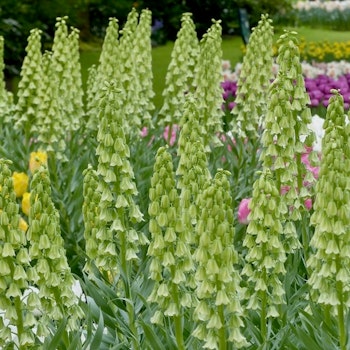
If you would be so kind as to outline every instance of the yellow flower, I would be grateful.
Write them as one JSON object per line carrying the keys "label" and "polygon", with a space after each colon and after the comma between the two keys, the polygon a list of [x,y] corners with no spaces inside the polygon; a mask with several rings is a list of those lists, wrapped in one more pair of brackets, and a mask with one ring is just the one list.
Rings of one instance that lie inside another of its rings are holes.
{"label": "yellow flower", "polygon": [[30,204],[30,194],[29,192],[25,192],[23,195],[22,200],[22,211],[25,215],[29,216]]}
{"label": "yellow flower", "polygon": [[22,218],[20,218],[19,223],[19,229],[20,229],[25,232],[27,231],[28,227],[28,225],[26,221]]}
{"label": "yellow flower", "polygon": [[29,168],[32,174],[33,174],[35,170],[36,170],[42,165],[47,165],[47,153],[43,151],[40,151],[36,152],[32,152],[30,155]]}
{"label": "yellow flower", "polygon": [[12,179],[13,177],[13,182],[14,190],[16,194],[16,197],[20,197],[27,191],[28,187],[29,179],[28,175],[22,172],[13,172]]}

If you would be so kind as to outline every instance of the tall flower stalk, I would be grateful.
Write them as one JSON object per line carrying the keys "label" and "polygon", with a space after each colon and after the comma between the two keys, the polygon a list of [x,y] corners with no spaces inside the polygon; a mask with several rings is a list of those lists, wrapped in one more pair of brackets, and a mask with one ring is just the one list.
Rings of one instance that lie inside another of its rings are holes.
{"label": "tall flower stalk", "polygon": [[83,101],[83,97],[84,93],[82,84],[82,80],[81,67],[79,53],[79,30],[73,27],[70,32],[68,36],[68,40],[67,44],[69,49],[69,55],[67,55],[67,64],[65,77],[67,86],[69,86],[69,94],[66,100],[65,110],[66,116],[69,122],[68,131],[74,132],[81,127],[84,123],[83,119],[85,116]]}
{"label": "tall flower stalk", "polygon": [[11,114],[10,113],[13,108],[14,108],[13,103],[13,95],[11,92],[7,91],[5,81],[4,71],[5,67],[4,56],[4,43],[5,41],[3,36],[0,36],[0,111],[1,109],[0,116],[0,125],[4,125],[4,122],[9,122],[11,118]]}
{"label": "tall flower stalk", "polygon": [[273,33],[272,20],[266,15],[262,15],[257,27],[253,28],[247,47],[246,53],[244,57],[241,70],[237,84],[237,89],[235,102],[236,104],[232,111],[233,118],[231,123],[233,132],[238,135],[243,139],[247,138],[251,141],[256,141],[260,138],[259,131],[261,127],[261,123],[265,116],[267,108],[267,97],[270,81],[273,77],[272,70],[272,66],[273,60],[272,55]]}
{"label": "tall flower stalk", "polygon": [[313,215],[311,217],[310,223],[316,228],[310,244],[314,251],[306,263],[311,274],[308,282],[311,288],[311,296],[316,302],[325,307],[329,307],[338,319],[338,325],[340,349],[345,350],[347,340],[346,322],[345,318],[349,310],[350,294],[348,286],[350,281],[349,265],[350,261],[349,253],[350,245],[350,219],[349,215],[350,207],[350,191],[348,186],[350,173],[350,154],[349,129],[345,124],[344,103],[343,98],[337,90],[332,90],[333,95],[330,99],[324,125],[325,133],[322,143],[322,156],[318,181],[316,185],[316,196]]}
{"label": "tall flower stalk", "polygon": [[139,348],[139,337],[135,321],[134,308],[132,304],[133,298],[131,285],[133,268],[139,259],[138,255],[140,247],[148,242],[146,236],[141,232],[136,231],[135,225],[143,220],[143,216],[133,198],[138,194],[135,182],[133,170],[129,161],[130,151],[126,142],[125,131],[125,111],[122,105],[123,99],[122,90],[118,89],[116,81],[106,82],[100,103],[99,122],[99,130],[97,135],[98,145],[96,152],[98,159],[97,174],[100,178],[97,190],[101,193],[99,215],[99,220],[103,223],[96,232],[96,236],[100,242],[98,249],[98,257],[95,261],[98,267],[111,274],[112,278],[122,277],[122,292],[128,301],[127,306],[129,325],[132,335],[131,343],[134,349]]}
{"label": "tall flower stalk", "polygon": [[253,186],[253,194],[250,206],[251,212],[249,217],[250,221],[247,229],[246,236],[243,242],[243,246],[247,248],[247,253],[245,257],[246,262],[242,271],[242,274],[248,277],[249,302],[247,308],[253,310],[258,310],[260,313],[260,329],[263,342],[267,340],[267,327],[269,320],[280,316],[279,307],[285,302],[284,298],[285,292],[282,283],[282,278],[286,272],[284,264],[286,260],[286,254],[283,243],[284,239],[283,225],[284,221],[283,215],[286,211],[287,207],[280,195],[280,192],[269,169],[264,169],[260,176],[255,182]]}
{"label": "tall flower stalk", "polygon": [[30,33],[26,50],[26,56],[23,62],[20,74],[21,78],[18,87],[18,92],[17,94],[18,100],[16,105],[15,128],[20,130],[24,130],[26,146],[29,146],[30,139],[37,136],[38,116],[39,109],[42,102],[42,88],[41,86],[43,77],[42,66],[41,39],[41,30],[37,29],[33,29]]}
{"label": "tall flower stalk", "polygon": [[[314,180],[312,173],[306,169],[306,166],[302,163],[301,158],[306,146],[311,147],[315,135],[309,130],[308,125],[311,121],[311,112],[309,106],[309,97],[306,92],[303,78],[297,37],[295,32],[286,32],[279,37],[279,51],[277,61],[280,65],[278,75],[271,85],[268,96],[268,103],[266,117],[263,124],[264,128],[262,139],[263,148],[260,157],[263,168],[270,169],[273,173],[277,188],[281,191],[282,197],[287,206],[284,218],[287,222],[284,229],[287,234],[285,244],[286,252],[292,252],[301,247],[295,226],[302,218],[302,214],[306,212],[304,202],[311,194],[307,187],[302,184],[306,182],[312,184]],[[308,246],[308,239],[304,234],[303,239],[304,246]]]}
{"label": "tall flower stalk", "polygon": [[85,249],[87,257],[87,260],[85,264],[84,269],[90,276],[94,270],[92,264],[99,260],[99,251],[102,251],[104,247],[99,245],[104,244],[98,237],[97,233],[103,223],[100,218],[100,210],[101,194],[98,190],[99,184],[99,179],[96,171],[95,171],[90,164],[87,169],[85,169],[83,173],[84,177],[83,192],[84,199],[83,206],[84,234],[85,242]]}
{"label": "tall flower stalk", "polygon": [[174,323],[174,329],[178,349],[185,350],[183,322],[184,316],[184,309],[192,306],[192,297],[186,287],[186,277],[193,269],[193,265],[189,247],[184,235],[182,223],[180,219],[180,215],[179,196],[176,187],[175,177],[171,155],[167,151],[165,147],[158,148],[149,194],[150,202],[148,211],[150,216],[149,228],[151,235],[151,241],[148,250],[148,254],[151,258],[150,271],[150,277],[155,283],[148,300],[157,305],[157,309],[150,322],[162,325],[164,316],[171,318]]}
{"label": "tall flower stalk", "polygon": [[69,38],[67,24],[67,17],[57,17],[56,27],[53,44],[51,52],[46,52],[43,57],[42,93],[43,99],[38,112],[38,140],[49,153],[54,153],[57,160],[66,160],[65,154],[67,137],[70,131],[77,128],[77,123],[76,119],[81,117],[82,108],[78,108],[77,100],[82,97],[79,83],[79,79],[75,79],[79,73],[71,65],[76,59],[77,49],[77,33],[74,29]]}
{"label": "tall flower stalk", "polygon": [[[306,171],[305,165],[301,162],[301,156],[305,151],[305,147],[312,147],[315,136],[307,126],[312,122],[310,106],[310,98],[306,91],[300,58],[299,43],[296,32],[286,31],[278,40],[279,47],[277,61],[279,68],[278,74],[270,89],[269,100],[269,108],[265,128],[271,128],[271,132],[276,138],[277,159],[271,158],[264,159],[265,166],[270,166],[274,160],[277,180],[281,185],[294,186],[300,193],[300,198],[303,198],[302,187],[303,189],[303,180],[313,182],[313,178],[311,173]],[[271,123],[273,119],[273,114],[276,114],[275,123]],[[286,166],[280,167],[282,161]],[[296,182],[293,183],[292,179],[293,175]],[[263,142],[268,141],[263,138]],[[285,152],[281,149],[284,148]]]}
{"label": "tall flower stalk", "polygon": [[[127,137],[131,134],[138,134],[141,126],[140,114],[137,110],[139,101],[135,103],[134,98],[140,98],[139,92],[141,89],[140,77],[137,73],[137,66],[135,60],[129,58],[138,55],[137,50],[135,47],[135,36],[138,25],[139,14],[135,8],[132,8],[127,17],[127,19],[120,33],[119,55],[118,57],[116,75],[115,79],[121,82],[120,87],[123,91],[123,94],[119,97],[124,98],[123,105],[125,116],[124,131]],[[139,46],[140,42],[137,43]]]}
{"label": "tall flower stalk", "polygon": [[117,18],[111,17],[109,21],[104,39],[98,64],[96,68],[96,72],[94,74],[94,79],[89,79],[87,89],[89,92],[87,103],[86,110],[87,108],[87,129],[88,129],[97,133],[99,120],[98,119],[98,107],[104,82],[116,76],[116,62],[118,58],[119,50],[119,24]]}
{"label": "tall flower stalk", "polygon": [[91,129],[97,130],[97,125],[98,117],[96,114],[93,118],[91,115],[93,112],[92,108],[96,108],[92,106],[94,106],[96,102],[96,92],[97,86],[96,88],[97,72],[97,66],[94,64],[88,68],[88,73],[86,85],[86,102],[84,108],[85,106],[86,114],[85,116],[86,120],[86,124],[83,129],[87,131],[88,132],[93,130]]}
{"label": "tall flower stalk", "polygon": [[159,113],[161,124],[168,125],[179,124],[182,117],[187,92],[193,92],[194,90],[193,82],[195,73],[195,69],[199,52],[199,43],[196,32],[195,25],[193,22],[191,13],[184,13],[181,18],[181,27],[177,34],[166,75],[166,81],[165,88],[162,94],[164,98],[164,102]]}
{"label": "tall flower stalk", "polygon": [[0,318],[0,346],[6,348],[13,346],[16,342],[14,338],[17,336],[18,340],[17,345],[19,350],[30,349],[34,348],[35,340],[35,331],[34,327],[38,324],[34,314],[34,309],[40,307],[40,303],[31,304],[24,301],[24,296],[28,292],[30,285],[27,271],[31,263],[31,258],[28,252],[27,245],[27,241],[25,232],[19,229],[19,223],[20,217],[18,211],[19,207],[16,201],[16,194],[13,186],[12,173],[10,169],[11,161],[0,159],[0,166],[0,257],[0,308],[5,311],[4,315]]}
{"label": "tall flower stalk", "polygon": [[[129,160],[130,156],[130,151],[126,141],[124,130],[125,119],[123,114],[122,97],[120,98],[122,91],[118,89],[115,82],[105,83],[104,95],[100,102],[100,125],[97,137],[99,142],[96,152],[98,159],[97,173],[101,179],[99,189],[102,193],[100,207],[101,205],[101,212],[100,217],[108,223],[107,228],[115,251],[119,250],[117,247],[119,242],[121,262],[122,267],[125,272],[129,270],[128,265],[129,262],[138,260],[139,247],[147,242],[146,238],[143,233],[134,231],[133,224],[143,221],[143,216],[134,200],[134,198],[138,193],[134,179],[134,174]],[[108,268],[113,272],[116,267],[116,273],[118,270],[116,262],[112,259]]]}
{"label": "tall flower stalk", "polygon": [[64,137],[65,133],[63,125],[60,121],[61,111],[58,101],[59,96],[58,85],[58,77],[54,72],[52,68],[52,52],[46,52],[43,56],[43,74],[42,89],[45,90],[45,95],[43,95],[43,100],[40,106],[38,114],[37,133],[37,139],[41,148],[45,149],[48,153],[53,154],[59,159],[64,158],[64,151],[66,147]]}
{"label": "tall flower stalk", "polygon": [[242,291],[240,287],[241,278],[234,265],[238,262],[238,255],[233,245],[234,237],[234,217],[232,207],[232,200],[229,181],[228,180],[229,172],[219,169],[213,181],[202,193],[198,198],[201,213],[196,228],[199,239],[198,247],[194,253],[194,259],[197,265],[195,275],[197,286],[195,293],[198,299],[198,303],[194,311],[194,318],[198,323],[193,335],[204,342],[203,348],[224,350],[228,349],[228,343],[232,342],[237,348],[246,347],[248,343],[242,333],[243,321],[243,310],[240,304],[242,297]]}
{"label": "tall flower stalk", "polygon": [[206,152],[210,151],[210,145],[218,145],[221,143],[215,134],[223,130],[223,115],[222,106],[224,101],[222,96],[223,92],[221,87],[222,77],[222,50],[221,46],[222,40],[222,32],[221,21],[213,21],[213,23],[200,41],[200,49],[194,81],[195,90],[194,95],[198,104],[200,119],[201,134]]}
{"label": "tall flower stalk", "polygon": [[197,247],[198,241],[194,229],[200,215],[200,210],[197,205],[197,199],[200,194],[209,184],[211,179],[211,175],[208,167],[208,163],[203,144],[201,134],[199,123],[199,112],[196,101],[190,96],[185,103],[183,116],[181,120],[182,125],[179,136],[178,147],[179,162],[176,170],[177,180],[177,186],[180,190],[180,197],[181,217],[184,227],[184,233],[187,237],[187,241],[193,243],[193,247]]}
{"label": "tall flower stalk", "polygon": [[134,50],[135,64],[134,68],[135,72],[135,78],[139,80],[137,94],[137,101],[134,100],[135,96],[132,99],[138,115],[138,121],[137,125],[150,126],[152,122],[152,115],[151,114],[155,107],[152,100],[155,94],[153,90],[152,52],[151,33],[152,14],[150,10],[146,9],[143,9],[140,15],[139,22],[134,35]]}
{"label": "tall flower stalk", "polygon": [[33,262],[28,270],[28,280],[38,289],[38,293],[32,291],[27,300],[35,300],[39,298],[41,305],[42,314],[38,328],[38,333],[42,336],[47,336],[49,333],[49,324],[53,321],[60,321],[67,317],[68,321],[68,331],[77,330],[79,326],[79,322],[84,315],[78,303],[78,299],[72,289],[74,281],[68,262],[63,239],[61,235],[59,213],[55,207],[51,197],[51,190],[49,174],[47,168],[42,165],[34,174],[30,185],[31,189],[29,219],[29,227],[27,235],[29,243],[29,256]]}

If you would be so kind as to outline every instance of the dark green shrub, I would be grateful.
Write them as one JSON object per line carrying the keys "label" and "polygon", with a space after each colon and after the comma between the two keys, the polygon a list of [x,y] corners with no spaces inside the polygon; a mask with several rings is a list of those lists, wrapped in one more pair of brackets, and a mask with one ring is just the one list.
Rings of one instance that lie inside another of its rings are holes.
{"label": "dark green shrub", "polygon": [[274,17],[277,13],[288,13],[292,8],[292,4],[296,1],[292,0],[278,0],[280,1],[272,0],[236,0],[237,6],[246,8],[249,14],[249,19],[252,26],[256,26],[260,19],[261,15],[267,13],[270,17]]}

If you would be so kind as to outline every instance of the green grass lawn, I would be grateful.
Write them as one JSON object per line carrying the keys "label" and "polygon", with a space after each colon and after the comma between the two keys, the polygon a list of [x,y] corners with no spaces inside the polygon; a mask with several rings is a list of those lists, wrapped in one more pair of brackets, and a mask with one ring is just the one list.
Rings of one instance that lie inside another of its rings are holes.
{"label": "green grass lawn", "polygon": [[[165,84],[165,77],[168,65],[170,61],[173,43],[169,42],[165,45],[156,47],[152,49],[153,69],[153,73],[154,79],[153,86],[156,95],[154,101],[156,108],[160,108],[162,103],[162,94]],[[333,42],[350,41],[350,32],[342,32],[327,30],[301,27],[299,28],[293,28],[299,35],[300,38],[305,38],[306,41],[326,41]],[[230,60],[232,66],[239,62],[241,62],[243,57],[242,48],[244,44],[242,38],[239,36],[225,36],[222,43],[223,55],[223,59]],[[81,59],[83,79],[83,83],[86,84],[87,75],[87,71],[90,66],[98,63],[100,52],[100,46],[96,45],[89,46],[83,45],[81,53]],[[275,40],[283,33],[283,28],[277,28],[275,31]]]}
{"label": "green grass lawn", "polygon": [[[337,31],[333,31],[324,29],[315,29],[304,27],[300,27],[296,28],[287,28],[293,30],[297,32],[300,38],[304,38],[307,41],[319,42],[323,41],[336,42],[341,42],[350,41],[350,32]],[[279,35],[283,33],[283,29],[276,29],[276,35]]]}

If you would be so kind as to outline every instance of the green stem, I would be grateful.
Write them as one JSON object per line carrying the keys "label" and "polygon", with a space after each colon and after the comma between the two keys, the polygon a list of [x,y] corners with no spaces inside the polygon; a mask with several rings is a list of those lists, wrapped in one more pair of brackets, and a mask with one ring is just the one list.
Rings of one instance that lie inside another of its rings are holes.
{"label": "green stem", "polygon": [[[344,318],[344,306],[343,301],[342,299],[340,303],[338,306],[338,324],[339,334],[340,350],[346,350],[346,336]],[[341,292],[343,288],[341,286]],[[342,284],[341,281],[340,284]]]}
{"label": "green stem", "polygon": [[219,350],[226,350],[227,348],[226,334],[225,323],[224,309],[224,305],[219,305],[218,308],[218,314],[220,318],[221,322],[223,326],[219,329]]}
{"label": "green stem", "polygon": [[[306,227],[309,225],[305,225],[305,210],[303,210],[302,215],[301,229],[303,250],[305,262],[308,260],[309,242],[309,238],[308,236]],[[303,169],[304,165],[302,164],[301,155],[302,154],[298,153],[296,154],[297,172],[297,192],[300,193],[300,192],[303,187]],[[297,126],[296,136],[298,140],[299,138],[299,127]]]}
{"label": "green stem", "polygon": [[129,325],[132,335],[132,346],[134,350],[139,349],[140,349],[139,345],[137,328],[135,324],[134,309],[133,305],[132,305],[129,303],[127,303],[127,310],[129,318]]}
{"label": "green stem", "polygon": [[[126,237],[126,232],[120,232],[120,250],[121,268],[123,276],[124,289],[125,293],[125,298],[128,300],[126,305],[128,316],[129,322],[129,326],[132,336],[132,349],[136,350],[140,348],[138,339],[139,339],[137,328],[135,322],[135,317],[134,312],[133,301],[130,284],[130,269],[126,259],[127,246]],[[118,214],[120,218],[124,218],[124,212]]]}
{"label": "green stem", "polygon": [[[68,318],[70,316],[67,316],[67,312],[64,308],[64,307],[62,303],[62,299],[59,292],[57,288],[54,288],[53,292],[56,302],[62,313],[63,317],[67,317]],[[70,344],[67,328],[65,330],[60,337],[64,339],[62,339],[64,344],[68,347]]]}
{"label": "green stem", "polygon": [[[297,175],[297,187],[298,185],[297,192],[299,193],[300,191],[303,187],[303,180],[302,173],[303,167],[301,159],[301,154],[299,153],[297,153],[296,156],[297,170],[298,168]],[[298,136],[298,133],[297,134]]]}
{"label": "green stem", "polygon": [[309,256],[308,254],[309,250],[309,236],[307,230],[308,224],[307,226],[306,219],[306,214],[304,211],[302,214],[301,229],[302,241],[304,258],[305,262],[305,266]]}
{"label": "green stem", "polygon": [[182,319],[181,315],[179,315],[174,317],[175,330],[175,334],[177,345],[177,349],[180,350],[185,350],[185,346],[183,336],[182,323]]}
{"label": "green stem", "polygon": [[[14,304],[16,312],[17,318],[16,324],[17,330],[17,336],[19,340],[19,349],[22,349],[22,346],[20,344],[20,340],[22,335],[24,331],[24,326],[22,309],[22,305],[21,300],[19,296],[18,296],[14,298]],[[15,267],[13,263],[11,263],[11,274],[13,277]]]}
{"label": "green stem", "polygon": [[264,343],[266,342],[267,336],[267,296],[266,292],[263,291],[262,293],[261,302],[261,311],[260,320],[261,334],[263,342]]}
{"label": "green stem", "polygon": [[332,324],[331,312],[330,312],[331,307],[329,305],[325,305],[324,310],[324,320],[326,325],[330,327]]}
{"label": "green stem", "polygon": [[173,124],[169,124],[168,127],[168,133],[167,140],[166,140],[169,145],[170,145],[170,142],[172,135]]}
{"label": "green stem", "polygon": [[[261,334],[263,342],[264,343],[266,342],[267,336],[267,295],[266,291],[261,291],[261,311],[260,320]],[[265,283],[267,286],[266,279],[266,269],[264,269],[263,272],[262,276]]]}
{"label": "green stem", "polygon": [[[17,328],[17,334],[19,341],[24,331],[23,321],[23,317],[21,304],[21,300],[19,296],[18,296],[14,298],[14,303],[17,316],[16,326]],[[19,345],[19,349],[22,349],[22,347],[23,346]]]}
{"label": "green stem", "polygon": [[30,140],[30,126],[28,121],[25,125],[24,132],[25,130],[25,141],[26,149],[29,149],[30,145],[29,146]]}
{"label": "green stem", "polygon": [[[345,325],[344,314],[345,310],[344,305],[343,283],[341,281],[337,281],[336,284],[337,298],[338,296],[339,303],[337,307],[338,315],[338,322],[339,338],[340,350],[346,350],[346,334]],[[341,264],[339,260],[341,258],[337,257],[336,262],[337,271],[339,271],[341,267]]]}
{"label": "green stem", "polygon": [[47,164],[50,177],[51,186],[58,190],[59,189],[58,178],[57,160],[54,152],[53,151],[49,151],[48,153],[47,151]]}
{"label": "green stem", "polygon": [[[180,311],[178,315],[174,316],[175,337],[176,339],[177,345],[177,349],[180,350],[185,350],[185,345],[183,337],[183,333],[182,316]],[[174,303],[177,305],[179,310],[181,310],[181,306],[179,301],[179,297],[178,286],[174,283],[172,283],[172,294]]]}

